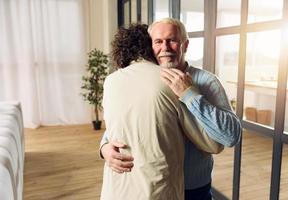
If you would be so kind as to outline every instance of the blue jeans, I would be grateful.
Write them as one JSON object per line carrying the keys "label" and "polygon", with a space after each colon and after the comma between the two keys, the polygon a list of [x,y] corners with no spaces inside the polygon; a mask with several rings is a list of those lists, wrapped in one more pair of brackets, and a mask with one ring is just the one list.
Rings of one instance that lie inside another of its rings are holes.
{"label": "blue jeans", "polygon": [[195,189],[189,190],[185,190],[185,200],[212,200],[211,189],[211,183],[208,184],[202,187]]}

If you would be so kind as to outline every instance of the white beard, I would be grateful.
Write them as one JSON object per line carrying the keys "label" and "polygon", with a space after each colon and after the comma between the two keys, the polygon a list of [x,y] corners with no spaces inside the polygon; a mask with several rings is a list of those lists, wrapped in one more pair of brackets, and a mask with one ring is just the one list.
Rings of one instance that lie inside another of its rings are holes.
{"label": "white beard", "polygon": [[168,62],[164,63],[161,63],[160,65],[161,67],[172,68],[176,68],[176,67],[173,62]]}

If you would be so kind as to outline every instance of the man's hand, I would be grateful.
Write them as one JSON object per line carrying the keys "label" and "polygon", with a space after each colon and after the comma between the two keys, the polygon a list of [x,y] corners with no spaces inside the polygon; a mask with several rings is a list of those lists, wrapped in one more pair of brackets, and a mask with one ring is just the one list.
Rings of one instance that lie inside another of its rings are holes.
{"label": "man's hand", "polygon": [[134,158],[131,156],[125,155],[120,153],[119,149],[121,148],[125,148],[126,146],[127,145],[118,142],[112,141],[102,146],[101,150],[100,150],[106,162],[111,169],[117,173],[130,172],[133,166],[133,162]]}
{"label": "man's hand", "polygon": [[190,87],[192,83],[191,81],[191,77],[187,72],[186,74],[179,70],[175,68],[161,68],[160,74],[161,78],[162,81],[168,85],[175,94],[179,97],[181,96],[181,95],[186,89]]}

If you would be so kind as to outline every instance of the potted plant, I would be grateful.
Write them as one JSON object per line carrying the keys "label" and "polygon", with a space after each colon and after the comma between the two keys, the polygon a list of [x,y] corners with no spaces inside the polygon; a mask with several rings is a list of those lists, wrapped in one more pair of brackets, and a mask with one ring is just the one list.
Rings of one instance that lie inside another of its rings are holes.
{"label": "potted plant", "polygon": [[103,53],[102,51],[98,50],[96,48],[94,49],[88,53],[88,62],[86,66],[87,75],[82,77],[83,83],[81,87],[84,91],[80,94],[82,95],[84,100],[89,102],[89,104],[94,105],[95,119],[96,120],[92,122],[95,130],[100,130],[101,128],[101,121],[99,118],[99,113],[102,108],[103,88],[103,86],[104,80],[107,75],[107,70],[108,56]]}

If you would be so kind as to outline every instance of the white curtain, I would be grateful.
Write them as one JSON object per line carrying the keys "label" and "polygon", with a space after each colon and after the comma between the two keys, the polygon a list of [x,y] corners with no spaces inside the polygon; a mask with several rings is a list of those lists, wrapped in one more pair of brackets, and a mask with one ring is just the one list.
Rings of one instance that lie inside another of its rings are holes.
{"label": "white curtain", "polygon": [[90,108],[80,95],[81,78],[85,71],[86,57],[85,36],[84,17],[82,0],[0,0],[0,101],[5,100],[17,100],[21,102],[23,113],[25,127],[29,127],[34,128],[40,125],[54,125],[75,124],[90,123],[91,119],[91,113]]}

